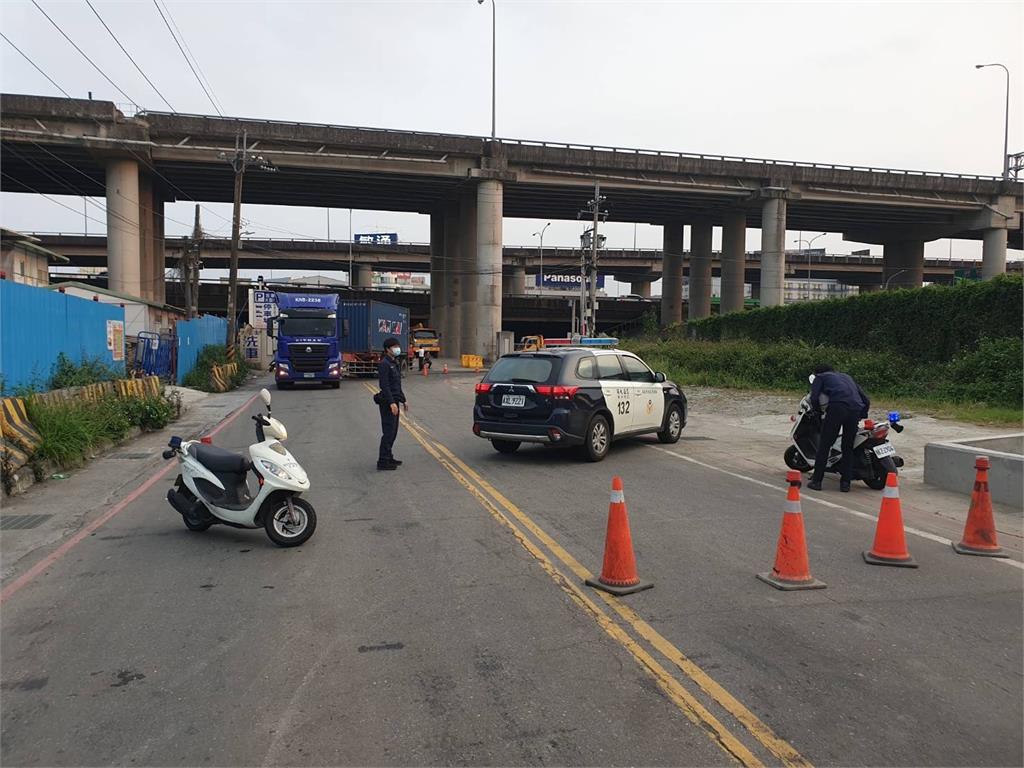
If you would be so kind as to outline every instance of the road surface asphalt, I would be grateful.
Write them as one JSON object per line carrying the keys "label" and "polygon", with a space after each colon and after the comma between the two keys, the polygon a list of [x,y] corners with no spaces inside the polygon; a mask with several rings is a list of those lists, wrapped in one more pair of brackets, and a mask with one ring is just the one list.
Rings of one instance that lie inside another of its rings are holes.
{"label": "road surface asphalt", "polygon": [[[617,443],[604,463],[586,464],[575,452],[533,447],[502,456],[470,432],[474,377],[434,375],[407,381],[411,409],[394,451],[406,463],[395,473],[375,470],[379,420],[367,382],[346,381],[340,390],[274,391],[274,413],[289,429],[288,447],[309,473],[320,528],[308,543],[293,550],[274,548],[263,532],[217,527],[189,533],[164,498],[176,472],[169,471],[72,546],[43,548],[6,580],[2,614],[2,764],[7,765],[1014,765],[1022,765],[1022,571],[1019,562],[956,555],[938,535],[907,534],[918,569],[871,567],[861,560],[875,529],[862,510],[876,508],[881,495],[858,485],[850,495],[827,493],[802,503],[812,572],[829,586],[823,590],[780,593],[753,577],[772,566],[785,496],[784,471],[726,465],[694,413],[680,443],[665,447],[652,437]],[[640,574],[656,587],[618,600],[583,586],[583,577],[600,570],[612,476],[622,477]],[[215,445],[243,451],[251,441],[256,400],[215,436]],[[24,579],[33,560],[46,566]]]}

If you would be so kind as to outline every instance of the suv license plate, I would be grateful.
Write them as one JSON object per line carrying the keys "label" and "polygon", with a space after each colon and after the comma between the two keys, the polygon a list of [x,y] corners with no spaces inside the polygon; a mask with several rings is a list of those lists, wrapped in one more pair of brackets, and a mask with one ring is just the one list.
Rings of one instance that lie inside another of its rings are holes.
{"label": "suv license plate", "polygon": [[896,454],[895,447],[888,443],[884,443],[873,448],[873,451],[876,457],[882,458]]}
{"label": "suv license plate", "polygon": [[315,378],[316,373],[308,372],[304,374],[304,378]]}
{"label": "suv license plate", "polygon": [[525,395],[513,395],[508,394],[503,395],[501,403],[503,407],[525,407]]}

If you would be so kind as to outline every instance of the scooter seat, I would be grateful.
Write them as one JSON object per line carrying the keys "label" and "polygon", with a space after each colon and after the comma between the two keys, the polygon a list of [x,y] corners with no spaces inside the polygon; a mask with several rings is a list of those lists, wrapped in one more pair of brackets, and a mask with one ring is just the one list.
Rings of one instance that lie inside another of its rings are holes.
{"label": "scooter seat", "polygon": [[213,446],[200,444],[189,445],[188,451],[198,462],[215,473],[220,472],[242,474],[248,472],[252,465],[249,459],[239,454]]}

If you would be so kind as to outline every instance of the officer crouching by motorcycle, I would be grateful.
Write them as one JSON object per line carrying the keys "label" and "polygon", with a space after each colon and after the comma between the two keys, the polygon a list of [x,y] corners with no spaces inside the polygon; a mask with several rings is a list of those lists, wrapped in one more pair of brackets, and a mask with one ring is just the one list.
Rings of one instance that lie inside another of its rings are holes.
{"label": "officer crouching by motorcycle", "polygon": [[825,395],[828,407],[822,425],[816,453],[813,475],[807,487],[812,490],[820,490],[831,447],[842,432],[840,467],[840,491],[850,492],[852,474],[853,446],[861,418],[867,418],[871,401],[854,379],[847,374],[835,371],[830,365],[820,365],[815,368],[815,375],[810,395],[811,406],[820,414],[822,410],[821,396]]}

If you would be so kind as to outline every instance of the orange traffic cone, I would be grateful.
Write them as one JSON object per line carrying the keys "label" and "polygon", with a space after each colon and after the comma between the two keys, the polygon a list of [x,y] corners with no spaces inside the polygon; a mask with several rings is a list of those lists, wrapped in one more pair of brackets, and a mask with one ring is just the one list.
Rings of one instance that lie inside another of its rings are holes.
{"label": "orange traffic cone", "polygon": [[962,554],[997,557],[1009,557],[998,544],[988,484],[989,459],[984,456],[977,456],[975,466],[977,472],[968,515],[962,540],[959,544],[953,543],[953,548],[957,553]]}
{"label": "orange traffic cone", "polygon": [[447,375],[449,372],[447,363],[444,363],[443,367],[443,371],[442,371],[444,375]]}
{"label": "orange traffic cone", "polygon": [[757,574],[757,578],[778,589],[787,591],[796,590],[825,588],[826,584],[813,578],[810,573],[800,501],[801,472],[793,470],[787,473],[788,490],[786,505],[777,546],[775,563],[771,572]]}
{"label": "orange traffic cone", "polygon": [[604,558],[601,575],[598,579],[588,578],[585,584],[619,596],[629,594],[654,587],[652,582],[640,580],[637,571],[621,478],[615,476],[613,480],[606,535]]}
{"label": "orange traffic cone", "polygon": [[424,366],[422,370],[422,375],[426,378],[429,374],[429,365],[424,364]]}
{"label": "orange traffic cone", "polygon": [[900,567],[917,568],[918,564],[913,559],[907,549],[901,511],[897,474],[891,471],[887,476],[886,485],[877,522],[874,542],[870,550],[862,553],[866,563],[877,565],[887,565]]}

